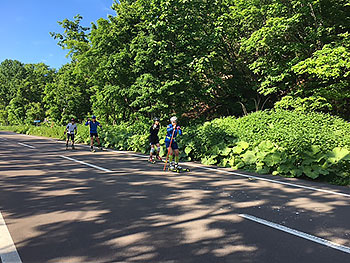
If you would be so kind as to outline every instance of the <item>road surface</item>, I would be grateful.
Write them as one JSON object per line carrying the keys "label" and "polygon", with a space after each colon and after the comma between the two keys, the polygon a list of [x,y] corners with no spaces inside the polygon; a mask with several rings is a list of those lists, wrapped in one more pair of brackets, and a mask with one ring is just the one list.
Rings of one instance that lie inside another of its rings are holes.
{"label": "road surface", "polygon": [[228,169],[217,168],[188,163],[191,173],[162,172],[162,164],[148,164],[145,156],[121,151],[97,151],[92,154],[87,146],[77,145],[77,151],[66,151],[64,143],[55,140],[0,131],[0,262],[34,262],[162,262],[166,263],[209,262],[284,262],[318,262],[350,262],[350,191],[348,187],[332,186],[320,183],[269,176],[257,176]]}

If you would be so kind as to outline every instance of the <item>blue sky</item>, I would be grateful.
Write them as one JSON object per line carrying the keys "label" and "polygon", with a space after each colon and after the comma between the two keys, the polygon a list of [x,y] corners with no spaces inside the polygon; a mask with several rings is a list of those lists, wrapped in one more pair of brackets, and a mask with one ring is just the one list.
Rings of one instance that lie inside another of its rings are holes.
{"label": "blue sky", "polygon": [[114,1],[112,0],[0,0],[0,63],[6,59],[15,59],[25,63],[37,63],[42,62],[52,67],[57,69],[70,60],[66,58],[67,51],[60,48],[55,40],[50,36],[49,32],[63,32],[63,29],[58,25],[57,21],[61,21],[66,18],[72,20],[75,15],[80,14],[84,19],[80,22],[84,26],[90,26],[91,22],[95,22],[100,18],[107,18],[108,14],[115,15],[115,12],[110,8]]}

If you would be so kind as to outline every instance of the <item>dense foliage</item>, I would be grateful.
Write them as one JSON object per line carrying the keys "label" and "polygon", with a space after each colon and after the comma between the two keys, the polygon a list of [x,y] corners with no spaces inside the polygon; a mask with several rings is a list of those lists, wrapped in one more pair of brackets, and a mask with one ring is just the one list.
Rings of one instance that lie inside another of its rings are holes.
{"label": "dense foliage", "polygon": [[329,179],[339,183],[349,184],[350,176],[350,124],[339,118],[335,118],[327,114],[313,113],[304,114],[297,111],[276,110],[278,111],[266,111],[254,113],[238,119],[231,118],[217,119],[206,123],[188,131],[184,137],[182,143],[185,153],[191,159],[200,160],[205,164],[214,164],[231,167],[237,169],[245,169],[260,173],[269,173],[295,177],[306,176],[313,179],[320,177]]}
{"label": "dense foliage", "polygon": [[112,7],[117,14],[106,19],[100,19],[89,28],[80,25],[82,17],[78,15],[72,21],[67,19],[59,22],[64,32],[51,34],[61,47],[67,49],[72,61],[56,71],[43,64],[25,65],[17,61],[6,60],[0,64],[0,123],[17,124],[47,117],[60,124],[73,116],[82,119],[92,112],[105,122],[112,124],[123,121],[140,120],[154,116],[166,117],[175,113],[183,119],[196,118],[204,120],[225,116],[239,116],[246,112],[268,108],[288,94],[289,99],[283,101],[283,108],[295,108],[295,102],[315,100],[322,103],[316,110],[330,112],[350,120],[350,35],[350,6],[348,0],[266,0],[137,0],[133,1],[116,1]]}

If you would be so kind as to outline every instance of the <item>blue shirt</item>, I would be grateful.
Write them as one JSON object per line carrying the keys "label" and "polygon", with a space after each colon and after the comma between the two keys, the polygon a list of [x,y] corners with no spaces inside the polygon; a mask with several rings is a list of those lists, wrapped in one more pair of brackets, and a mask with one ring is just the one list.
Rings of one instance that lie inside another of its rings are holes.
{"label": "blue shirt", "polygon": [[94,121],[87,121],[85,124],[85,126],[90,125],[90,133],[97,133],[97,127],[100,126],[102,127],[100,123],[98,121],[92,122]]}
{"label": "blue shirt", "polygon": [[[169,124],[167,127],[167,134],[165,140],[165,142],[170,142],[171,140],[171,139],[174,129],[172,124]],[[173,141],[176,142],[176,136],[179,135],[177,134],[182,135],[182,131],[180,127],[180,126],[177,125],[175,128],[174,136],[173,137]]]}

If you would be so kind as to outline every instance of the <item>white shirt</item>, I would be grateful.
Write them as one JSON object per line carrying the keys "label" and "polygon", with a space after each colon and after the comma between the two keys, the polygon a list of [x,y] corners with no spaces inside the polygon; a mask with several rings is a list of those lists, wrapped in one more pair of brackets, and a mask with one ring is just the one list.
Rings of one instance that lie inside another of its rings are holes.
{"label": "white shirt", "polygon": [[77,125],[74,123],[75,124],[69,123],[68,124],[66,127],[67,131],[68,129],[68,134],[74,134],[74,130],[77,129]]}

